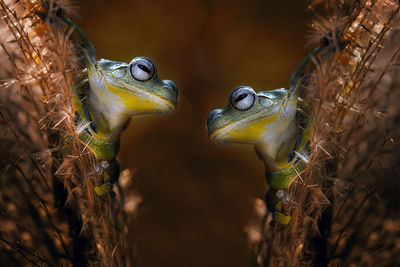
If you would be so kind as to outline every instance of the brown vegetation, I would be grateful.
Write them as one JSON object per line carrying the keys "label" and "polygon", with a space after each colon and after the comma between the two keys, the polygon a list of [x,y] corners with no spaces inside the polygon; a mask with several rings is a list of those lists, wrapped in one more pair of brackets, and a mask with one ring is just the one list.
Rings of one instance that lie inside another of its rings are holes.
{"label": "brown vegetation", "polygon": [[[316,57],[306,76],[310,107],[313,111],[315,123],[309,167],[291,187],[291,209],[292,223],[287,227],[277,225],[272,229],[267,216],[262,229],[257,226],[247,227],[256,265],[273,266],[390,266],[399,264],[400,246],[400,225],[398,192],[400,137],[399,49],[400,31],[398,1],[346,1],[317,2],[309,7],[325,15],[313,23],[312,46],[317,46],[322,41],[328,42],[331,52]],[[132,226],[133,213],[140,198],[129,191],[116,189],[117,196],[96,197],[93,190],[95,181],[101,178],[97,171],[99,164],[89,150],[77,140],[70,94],[74,73],[81,65],[74,42],[69,40],[71,29],[61,24],[50,24],[41,20],[36,12],[43,12],[42,1],[1,1],[0,42],[0,77],[3,82],[0,91],[0,130],[2,137],[0,148],[0,262],[10,265],[57,266],[66,265],[132,266],[136,255]],[[74,9],[69,1],[59,1],[49,11],[49,19],[61,10],[74,18]],[[120,176],[120,187],[131,185],[131,172],[125,169]],[[260,218],[266,213],[262,201],[254,201]],[[346,42],[345,48],[338,53],[338,44]],[[124,198],[123,192],[130,192]]]}
{"label": "brown vegetation", "polygon": [[[259,255],[259,261],[268,266],[306,265],[325,266],[391,266],[399,262],[400,248],[398,240],[400,236],[398,215],[399,201],[395,196],[399,189],[398,183],[399,147],[400,98],[399,59],[400,16],[398,1],[325,1],[328,17],[316,20],[313,25],[315,31],[310,39],[330,44],[327,48],[331,52],[321,54],[314,58],[314,65],[307,74],[307,89],[310,97],[304,102],[311,103],[314,116],[314,125],[308,169],[300,176],[291,188],[291,212],[294,221],[287,227],[276,226],[271,230],[268,225]],[[314,46],[320,45],[314,41]]]}

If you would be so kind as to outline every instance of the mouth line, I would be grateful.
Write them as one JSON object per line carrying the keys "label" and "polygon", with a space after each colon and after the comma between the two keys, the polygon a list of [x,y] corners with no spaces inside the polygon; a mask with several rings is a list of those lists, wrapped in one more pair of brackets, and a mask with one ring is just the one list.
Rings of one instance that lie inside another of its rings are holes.
{"label": "mouth line", "polygon": [[[241,124],[247,121],[247,122],[251,122],[261,117],[261,113],[263,113],[263,110],[261,110],[261,111],[255,114],[244,119],[238,121],[230,125],[225,126],[214,131],[213,133],[209,134],[209,138],[214,141],[218,141],[217,137],[221,135],[223,133],[233,128],[237,127],[237,125]],[[271,115],[277,112],[280,112],[280,109],[283,108],[286,101],[286,98],[285,101],[283,101],[279,104],[270,110],[268,115]]]}
{"label": "mouth line", "polygon": [[138,94],[142,94],[144,95],[153,101],[157,103],[162,104],[163,108],[162,106],[163,110],[165,107],[165,111],[169,112],[173,112],[176,108],[176,104],[172,103],[169,99],[152,94],[148,92],[144,91],[134,88],[125,88],[119,87],[119,89],[129,92],[135,92]]}
{"label": "mouth line", "polygon": [[[168,99],[160,96],[155,95],[144,90],[141,90],[134,87],[125,87],[121,84],[119,83],[114,85],[108,81],[107,77],[100,71],[101,72],[101,76],[103,76],[105,83],[106,81],[107,86],[113,86],[119,89],[130,93],[134,92],[138,94],[142,94],[146,96],[154,102],[162,104],[163,111],[169,112],[173,112],[176,108],[177,105],[172,102]],[[176,99],[176,103],[177,101],[179,99]]]}
{"label": "mouth line", "polygon": [[218,139],[217,137],[221,135],[223,133],[231,129],[236,127],[236,126],[245,122],[245,121],[250,122],[260,117],[259,114],[255,114],[255,115],[249,117],[236,122],[230,125],[227,125],[223,127],[218,129],[209,135],[210,139],[213,141],[218,141]]}

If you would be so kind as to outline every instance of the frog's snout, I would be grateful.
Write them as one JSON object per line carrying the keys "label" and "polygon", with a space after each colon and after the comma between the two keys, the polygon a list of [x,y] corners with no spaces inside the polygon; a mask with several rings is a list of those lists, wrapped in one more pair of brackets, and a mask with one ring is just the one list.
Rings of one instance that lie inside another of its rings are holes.
{"label": "frog's snout", "polygon": [[177,86],[174,81],[168,80],[161,80],[163,81],[158,80],[161,82],[162,89],[158,90],[157,95],[161,98],[163,103],[165,106],[162,111],[162,113],[167,114],[172,112],[176,109],[179,95]]}
{"label": "frog's snout", "polygon": [[164,88],[169,91],[170,91],[175,101],[175,105],[177,102],[177,98],[178,100],[179,94],[178,89],[176,83],[170,80],[163,80]]}
{"label": "frog's snout", "polygon": [[210,130],[210,124],[214,121],[221,115],[222,115],[223,110],[221,109],[216,109],[212,111],[211,111],[208,116],[207,119],[207,127],[210,133],[211,128]]}

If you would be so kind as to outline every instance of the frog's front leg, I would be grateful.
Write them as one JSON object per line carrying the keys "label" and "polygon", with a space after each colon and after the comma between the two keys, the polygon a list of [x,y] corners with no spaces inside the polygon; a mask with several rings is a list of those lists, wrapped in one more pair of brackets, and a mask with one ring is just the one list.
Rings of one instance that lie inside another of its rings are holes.
{"label": "frog's front leg", "polygon": [[[119,139],[114,142],[105,141],[97,136],[95,123],[89,119],[90,120],[84,120],[80,123],[86,124],[86,128],[79,133],[79,138],[94,154],[99,163],[96,167],[97,172],[100,173],[103,179],[103,183],[95,187],[96,194],[100,196],[112,191],[113,185],[118,179],[120,171],[120,167],[116,157],[118,153],[120,144]],[[78,115],[80,114],[76,110],[76,114],[82,121],[82,118],[85,114]]]}
{"label": "frog's front leg", "polygon": [[116,159],[119,149],[119,139],[113,142],[104,140],[99,137],[103,134],[101,125],[97,124],[92,115],[92,111],[88,105],[86,105],[85,101],[89,93],[90,87],[86,73],[86,70],[83,70],[77,81],[75,86],[72,91],[75,113],[75,123],[80,141],[85,144],[85,147],[89,148],[94,154],[99,163],[96,167],[97,172],[100,173],[103,179],[103,183],[95,187],[96,194],[100,196],[112,191],[113,185],[118,179],[120,171],[119,163]]}
{"label": "frog's front leg", "polygon": [[101,174],[103,179],[103,183],[95,187],[96,194],[100,196],[110,192],[111,194],[113,187],[113,185],[118,179],[120,171],[120,167],[118,162],[116,158],[119,150],[120,144],[119,140],[112,142],[103,140],[97,136],[96,127],[95,123],[89,119],[86,124],[87,128],[78,135],[80,139],[94,154],[96,158],[99,162],[95,169]]}
{"label": "frog's front leg", "polygon": [[292,181],[297,177],[296,173],[292,172],[294,167],[290,167],[277,171],[271,172],[266,169],[266,176],[269,187],[268,191],[266,193],[265,200],[267,208],[273,215],[273,222],[277,222],[281,224],[286,225],[292,220],[288,213],[286,206],[290,199],[288,189]]}

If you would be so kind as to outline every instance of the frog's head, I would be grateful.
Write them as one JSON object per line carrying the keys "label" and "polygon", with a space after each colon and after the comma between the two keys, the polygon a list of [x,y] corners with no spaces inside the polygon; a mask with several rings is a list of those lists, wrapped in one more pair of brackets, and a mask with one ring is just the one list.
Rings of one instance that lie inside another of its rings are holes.
{"label": "frog's head", "polygon": [[94,67],[88,69],[89,80],[93,91],[101,102],[112,105],[116,111],[130,115],[154,113],[170,113],[176,109],[178,97],[178,92],[176,84],[169,80],[162,80],[157,76],[155,64],[145,57],[136,57],[129,64],[122,62],[118,62],[102,59],[96,62]]}
{"label": "frog's head", "polygon": [[256,93],[251,87],[245,86],[240,86],[230,94],[228,104],[225,109],[217,109],[210,112],[208,116],[207,123],[208,132],[211,140],[217,143],[239,143],[256,144],[269,141],[272,142],[287,130],[290,124],[294,121],[297,105],[297,96],[291,95],[290,92],[284,89],[279,89]]}

